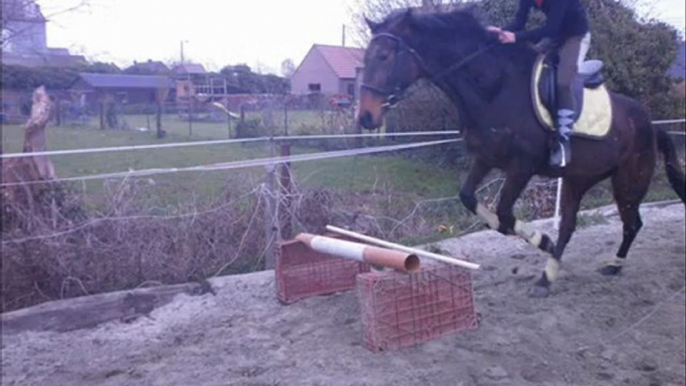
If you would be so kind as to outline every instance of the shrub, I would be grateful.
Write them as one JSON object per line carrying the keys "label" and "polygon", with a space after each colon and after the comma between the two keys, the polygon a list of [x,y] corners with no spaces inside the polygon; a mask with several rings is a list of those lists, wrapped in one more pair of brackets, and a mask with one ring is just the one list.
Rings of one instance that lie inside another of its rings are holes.
{"label": "shrub", "polygon": [[262,120],[257,117],[253,118],[247,118],[240,121],[236,124],[236,138],[254,138],[264,136],[268,136],[269,134],[262,124]]}

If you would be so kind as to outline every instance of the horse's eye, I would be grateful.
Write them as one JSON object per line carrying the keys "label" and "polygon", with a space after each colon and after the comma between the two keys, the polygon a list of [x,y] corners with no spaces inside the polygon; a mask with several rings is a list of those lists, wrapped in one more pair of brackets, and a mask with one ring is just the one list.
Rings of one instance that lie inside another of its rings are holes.
{"label": "horse's eye", "polygon": [[388,60],[388,55],[384,54],[379,55],[379,61],[383,62],[387,60]]}

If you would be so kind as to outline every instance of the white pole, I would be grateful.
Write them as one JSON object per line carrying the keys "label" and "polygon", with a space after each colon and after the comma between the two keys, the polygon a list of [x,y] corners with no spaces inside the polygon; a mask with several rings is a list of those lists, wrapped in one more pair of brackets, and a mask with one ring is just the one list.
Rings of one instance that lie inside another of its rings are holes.
{"label": "white pole", "polygon": [[654,125],[662,125],[680,123],[686,123],[686,119],[673,119],[671,120],[664,120],[652,121],[651,123]]}
{"label": "white pole", "polygon": [[388,248],[402,251],[418,255],[419,256],[428,258],[470,269],[479,269],[481,265],[465,261],[425,251],[420,249],[412,248],[367,236],[330,225],[326,225],[326,229],[332,232],[338,233],[343,235]]}
{"label": "white pole", "polygon": [[555,230],[559,230],[560,218],[560,213],[561,195],[562,191],[563,179],[558,177],[557,182],[557,189],[555,206],[554,225]]}

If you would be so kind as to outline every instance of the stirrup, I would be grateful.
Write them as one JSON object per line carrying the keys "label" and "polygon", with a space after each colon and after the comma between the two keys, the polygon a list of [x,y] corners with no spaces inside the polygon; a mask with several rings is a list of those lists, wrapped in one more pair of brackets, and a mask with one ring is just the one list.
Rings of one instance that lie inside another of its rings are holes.
{"label": "stirrup", "polygon": [[571,161],[571,148],[570,144],[569,139],[563,136],[560,136],[557,142],[554,146],[551,153],[549,161],[550,166],[562,168],[566,167]]}

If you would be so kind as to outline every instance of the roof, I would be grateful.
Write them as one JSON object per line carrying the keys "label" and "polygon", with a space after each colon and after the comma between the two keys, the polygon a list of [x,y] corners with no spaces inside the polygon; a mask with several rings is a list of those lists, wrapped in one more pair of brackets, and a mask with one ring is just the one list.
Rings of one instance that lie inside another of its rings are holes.
{"label": "roof", "polygon": [[145,71],[149,71],[155,73],[168,73],[169,69],[163,62],[159,61],[154,61],[149,59],[145,62],[138,62],[134,61],[134,64],[129,68],[136,68]]}
{"label": "roof", "polygon": [[39,67],[43,66],[62,67],[68,67],[82,65],[87,63],[86,57],[79,55],[57,55],[49,53],[42,55],[21,55],[7,52],[3,52],[2,59],[2,64],[9,65],[14,65],[28,67]]}
{"label": "roof", "polygon": [[38,22],[45,23],[46,19],[41,11],[40,6],[33,1],[27,0],[2,0],[2,4],[3,22],[19,21],[30,22]]}
{"label": "roof", "polygon": [[191,74],[205,74],[206,71],[202,64],[192,63],[184,63],[186,64],[181,64],[174,67],[173,71],[176,73]]}
{"label": "roof", "polygon": [[129,88],[150,89],[167,88],[170,84],[169,78],[165,76],[149,75],[133,75],[111,74],[83,73],[78,74],[84,82],[95,88]]}
{"label": "roof", "polygon": [[346,78],[351,79],[356,78],[356,68],[364,66],[363,65],[364,50],[359,48],[315,44],[313,48],[320,52],[322,56],[339,78]]}
{"label": "roof", "polygon": [[58,55],[63,56],[70,55],[69,50],[66,48],[54,48],[48,47],[47,50],[50,54],[54,55]]}

